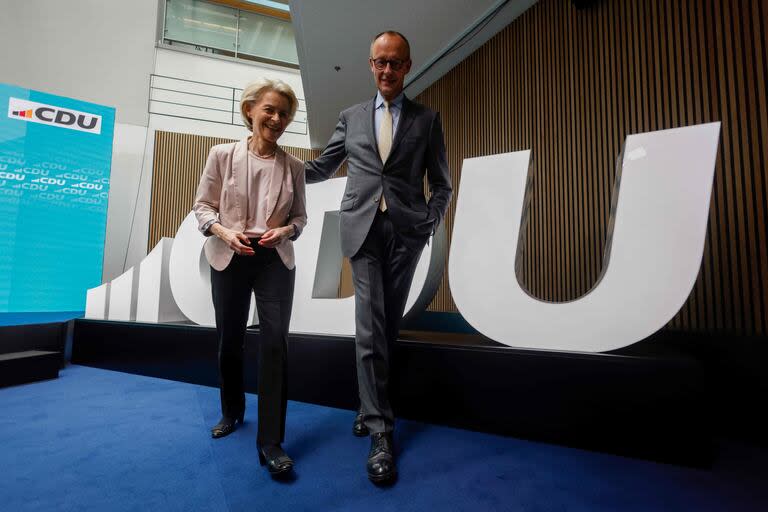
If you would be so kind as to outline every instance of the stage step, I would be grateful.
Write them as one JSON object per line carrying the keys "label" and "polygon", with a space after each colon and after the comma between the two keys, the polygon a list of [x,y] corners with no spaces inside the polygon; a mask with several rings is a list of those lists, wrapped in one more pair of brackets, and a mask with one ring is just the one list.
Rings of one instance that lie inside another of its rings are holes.
{"label": "stage step", "polygon": [[3,387],[57,378],[61,361],[61,353],[53,351],[31,350],[4,354],[0,354],[0,387]]}

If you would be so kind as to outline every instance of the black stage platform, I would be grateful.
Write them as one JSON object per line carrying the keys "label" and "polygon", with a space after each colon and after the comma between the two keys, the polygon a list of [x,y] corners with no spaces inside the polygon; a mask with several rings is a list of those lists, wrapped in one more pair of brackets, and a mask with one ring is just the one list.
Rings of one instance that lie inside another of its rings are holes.
{"label": "black stage platform", "polygon": [[[656,460],[694,465],[706,465],[711,457],[712,421],[706,399],[709,395],[703,364],[676,351],[674,335],[662,332],[621,354],[592,354],[511,349],[478,336],[454,336],[438,333],[409,333],[396,346],[398,365],[394,396],[400,417],[445,425]],[[77,320],[74,329],[72,363],[217,387],[217,349],[214,329],[197,326],[148,324]],[[353,338],[291,334],[289,346],[289,399],[352,410],[356,405],[356,384]],[[256,345],[259,338],[258,329],[249,331],[246,345],[247,391],[256,393]]]}
{"label": "black stage platform", "polygon": [[68,322],[49,322],[45,323],[0,326],[0,353],[7,353],[34,350],[57,351],[63,354],[68,326]]}
{"label": "black stage platform", "polygon": [[68,322],[53,322],[49,323],[0,326],[0,387],[9,386],[56,378],[59,370],[64,364],[64,353],[68,328]]}

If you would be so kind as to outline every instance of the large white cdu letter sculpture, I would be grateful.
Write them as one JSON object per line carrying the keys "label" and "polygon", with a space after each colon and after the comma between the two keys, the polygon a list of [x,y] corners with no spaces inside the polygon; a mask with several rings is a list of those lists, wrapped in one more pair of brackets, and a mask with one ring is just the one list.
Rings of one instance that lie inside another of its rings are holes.
{"label": "large white cdu letter sculpture", "polygon": [[[205,237],[199,233],[194,213],[190,212],[179,227],[175,239],[163,238],[140,264],[112,282],[87,291],[86,318],[130,320],[158,323],[189,320],[194,323],[207,326],[215,326],[215,317],[211,294],[210,275],[211,270],[203,251]],[[354,297],[336,299],[342,262],[337,209],[344,191],[346,177],[314,185],[308,191],[307,204],[309,222],[296,244],[297,269],[291,330],[295,332],[346,335],[354,335]],[[444,269],[446,238],[444,227],[440,226],[430,246],[425,249],[418,264],[406,306],[406,315],[418,314],[427,307],[439,286]],[[252,324],[259,323],[253,296],[249,316]]]}
{"label": "large white cdu letter sculpture", "polygon": [[[600,280],[585,296],[567,303],[550,303],[533,298],[519,285],[514,266],[522,217],[530,151],[525,151],[464,160],[449,263],[449,277],[453,297],[461,313],[478,331],[492,339],[510,346],[540,349],[599,352],[621,348],[641,340],[663,327],[680,309],[695,283],[703,253],[720,127],[720,122],[633,135],[626,139],[609,257]],[[503,220],[505,228],[488,224],[489,218]]]}
{"label": "large white cdu letter sculpture", "polygon": [[[333,335],[355,335],[355,306],[354,297],[336,298],[342,259],[340,241],[338,208],[344,193],[347,178],[336,178],[312,185],[307,188],[307,207],[308,223],[295,244],[296,256],[296,276],[291,325],[291,331]],[[437,290],[444,269],[446,237],[442,225],[432,243],[425,248],[418,263],[405,309],[406,316],[423,311],[428,305]]]}
{"label": "large white cdu letter sculpture", "polygon": [[184,321],[186,319],[177,306],[171,292],[169,278],[169,265],[174,239],[163,237],[147,256],[140,263],[136,317],[136,321],[140,322],[159,323]]}
{"label": "large white cdu letter sculpture", "polygon": [[84,318],[89,319],[94,319],[103,320],[107,318],[109,307],[109,300],[111,283],[105,283],[97,287],[87,290],[86,299],[86,306]]}
{"label": "large white cdu letter sculpture", "polygon": [[136,321],[138,287],[140,272],[139,267],[131,267],[120,276],[116,278],[110,283],[107,316],[107,320],[120,321]]}
{"label": "large white cdu letter sculpture", "polygon": [[[296,272],[294,295],[290,330],[296,332],[349,335],[354,333],[354,296],[337,299],[334,288],[338,288],[342,260],[338,224],[338,209],[346,184],[346,178],[338,178],[307,186],[306,203],[308,221],[301,235],[295,242]],[[325,298],[314,298],[318,295]]]}

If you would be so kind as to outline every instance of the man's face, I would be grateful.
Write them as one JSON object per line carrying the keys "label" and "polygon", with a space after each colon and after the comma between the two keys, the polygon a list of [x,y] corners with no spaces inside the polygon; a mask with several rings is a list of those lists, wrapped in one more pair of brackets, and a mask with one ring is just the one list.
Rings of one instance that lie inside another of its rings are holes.
{"label": "man's face", "polygon": [[401,38],[395,35],[386,34],[376,39],[371,48],[371,56],[369,62],[377,87],[384,99],[389,101],[398,96],[403,89],[405,75],[410,71],[411,64],[405,43]]}

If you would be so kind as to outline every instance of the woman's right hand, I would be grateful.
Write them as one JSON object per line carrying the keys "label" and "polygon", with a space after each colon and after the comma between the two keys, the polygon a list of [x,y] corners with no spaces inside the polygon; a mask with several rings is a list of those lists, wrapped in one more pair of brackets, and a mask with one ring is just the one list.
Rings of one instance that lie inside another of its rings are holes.
{"label": "woman's right hand", "polygon": [[213,234],[222,240],[237,254],[243,256],[251,256],[255,254],[254,250],[250,246],[250,239],[241,232],[239,232],[226,228],[219,223],[215,223],[210,229]]}

